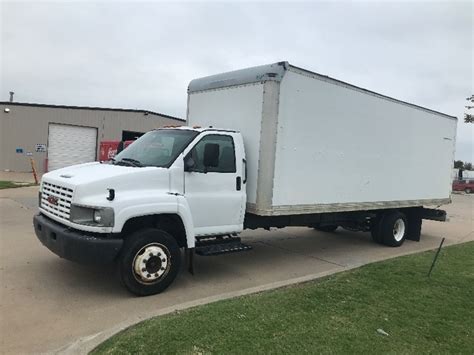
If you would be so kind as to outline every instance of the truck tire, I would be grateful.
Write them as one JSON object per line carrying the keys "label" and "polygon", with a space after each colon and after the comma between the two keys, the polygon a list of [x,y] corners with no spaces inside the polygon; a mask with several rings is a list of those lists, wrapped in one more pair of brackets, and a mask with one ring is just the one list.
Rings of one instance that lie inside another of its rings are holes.
{"label": "truck tire", "polygon": [[373,224],[371,227],[371,231],[370,229],[372,240],[375,242],[380,244],[382,243],[382,239],[380,236],[380,225],[381,217],[377,217],[373,222]]}
{"label": "truck tire", "polygon": [[470,188],[466,188],[465,191],[466,194],[470,194],[472,192]]}
{"label": "truck tire", "polygon": [[152,228],[146,228],[129,235],[124,244],[118,265],[120,278],[124,286],[135,295],[142,296],[157,294],[165,290],[173,281],[176,277],[179,271],[181,262],[181,255],[179,247],[176,241],[171,235],[164,231]]}
{"label": "truck tire", "polygon": [[393,247],[397,247],[402,245],[406,237],[408,229],[408,225],[407,218],[404,214],[398,211],[391,211],[385,213],[380,220],[378,229],[379,233],[378,238],[382,244]]}
{"label": "truck tire", "polygon": [[314,226],[313,228],[316,230],[324,232],[335,232],[338,227],[338,225],[327,225],[323,226]]}

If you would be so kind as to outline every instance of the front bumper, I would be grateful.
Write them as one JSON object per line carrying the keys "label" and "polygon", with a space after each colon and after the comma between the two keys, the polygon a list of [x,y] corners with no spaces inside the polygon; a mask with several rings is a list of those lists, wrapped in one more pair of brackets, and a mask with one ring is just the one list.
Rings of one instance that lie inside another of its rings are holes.
{"label": "front bumper", "polygon": [[77,230],[72,229],[53,221],[42,214],[38,214],[33,217],[33,222],[36,235],[43,245],[62,258],[81,263],[88,264],[104,264],[113,262],[119,254],[123,243],[123,239],[118,239],[97,237]]}

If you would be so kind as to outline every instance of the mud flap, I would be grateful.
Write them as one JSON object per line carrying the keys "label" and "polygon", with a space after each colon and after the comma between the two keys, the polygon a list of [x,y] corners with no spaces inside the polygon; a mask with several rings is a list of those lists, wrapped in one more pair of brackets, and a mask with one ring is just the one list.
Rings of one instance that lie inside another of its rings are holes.
{"label": "mud flap", "polygon": [[405,210],[405,214],[407,218],[408,226],[406,234],[406,239],[414,241],[420,241],[421,234],[422,218],[422,212],[423,208],[413,208]]}
{"label": "mud flap", "polygon": [[194,275],[194,248],[186,248],[185,251],[185,255],[188,272],[193,275]]}

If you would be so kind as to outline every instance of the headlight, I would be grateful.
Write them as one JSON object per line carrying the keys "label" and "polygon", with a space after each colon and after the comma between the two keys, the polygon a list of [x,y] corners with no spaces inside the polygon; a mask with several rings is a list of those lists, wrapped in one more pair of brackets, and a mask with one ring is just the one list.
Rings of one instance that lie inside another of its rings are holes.
{"label": "headlight", "polygon": [[94,222],[95,222],[99,224],[101,223],[102,219],[101,211],[99,210],[94,210],[93,214],[93,218]]}
{"label": "headlight", "polygon": [[110,227],[114,225],[114,212],[112,208],[102,207],[91,207],[87,206],[71,205],[70,216],[70,221],[75,223],[87,225],[94,226]]}

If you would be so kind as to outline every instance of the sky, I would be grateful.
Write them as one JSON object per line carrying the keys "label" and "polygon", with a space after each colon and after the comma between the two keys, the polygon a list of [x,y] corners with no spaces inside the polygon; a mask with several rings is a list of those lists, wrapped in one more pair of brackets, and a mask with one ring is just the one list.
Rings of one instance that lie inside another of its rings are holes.
{"label": "sky", "polygon": [[184,118],[186,113],[187,85],[195,78],[253,66],[283,61],[393,97],[459,117],[455,158],[473,162],[474,124],[465,124],[463,118],[467,98],[473,94],[473,6],[471,1],[405,1],[259,2],[160,2],[114,1],[10,2],[0,0],[0,100],[8,101],[10,91],[15,91],[15,101],[56,104],[132,108],[144,109]]}

